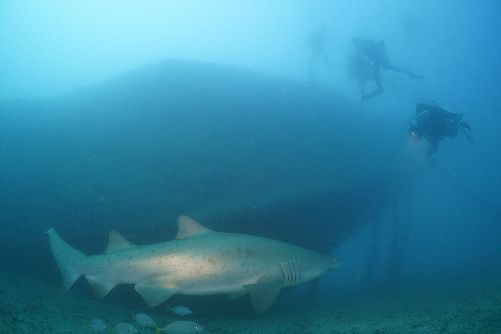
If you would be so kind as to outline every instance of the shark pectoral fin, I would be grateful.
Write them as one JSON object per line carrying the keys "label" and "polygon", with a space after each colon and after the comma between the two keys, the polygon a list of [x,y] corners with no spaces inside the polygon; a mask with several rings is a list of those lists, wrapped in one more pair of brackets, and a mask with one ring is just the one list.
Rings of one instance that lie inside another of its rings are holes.
{"label": "shark pectoral fin", "polygon": [[141,294],[146,303],[150,307],[154,307],[159,305],[165,301],[177,292],[177,290],[158,286],[152,285],[145,285],[139,284],[135,286],[135,290]]}
{"label": "shark pectoral fin", "polygon": [[116,285],[115,283],[112,283],[104,281],[99,280],[98,278],[92,275],[85,275],[85,276],[92,288],[94,296],[99,299],[102,298],[108,294]]}
{"label": "shark pectoral fin", "polygon": [[228,301],[231,301],[239,298],[242,297],[248,293],[248,291],[247,290],[239,292],[231,293],[228,296]]}
{"label": "shark pectoral fin", "polygon": [[253,306],[254,311],[257,313],[261,313],[267,310],[275,301],[284,283],[279,280],[274,279],[269,276],[262,276],[256,284],[244,285],[250,295]]}

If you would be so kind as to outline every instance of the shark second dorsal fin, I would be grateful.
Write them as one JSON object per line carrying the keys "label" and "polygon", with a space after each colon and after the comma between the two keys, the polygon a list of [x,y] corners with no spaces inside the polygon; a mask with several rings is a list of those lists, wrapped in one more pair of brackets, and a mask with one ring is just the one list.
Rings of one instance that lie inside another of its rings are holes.
{"label": "shark second dorsal fin", "polygon": [[186,216],[182,215],[178,217],[178,231],[175,239],[184,239],[192,237],[198,235],[206,233],[211,232],[211,230],[205,227],[191,218]]}
{"label": "shark second dorsal fin", "polygon": [[109,253],[127,248],[135,246],[133,244],[126,239],[119,233],[113,230],[109,232],[109,240],[108,245],[105,251],[105,253]]}

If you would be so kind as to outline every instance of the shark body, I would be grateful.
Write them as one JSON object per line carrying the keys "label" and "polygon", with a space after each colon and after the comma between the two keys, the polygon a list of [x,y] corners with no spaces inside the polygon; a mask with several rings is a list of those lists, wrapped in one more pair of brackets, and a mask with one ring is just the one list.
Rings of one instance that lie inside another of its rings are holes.
{"label": "shark body", "polygon": [[136,291],[140,293],[148,305],[152,307],[159,305],[175,294],[198,295],[228,294],[232,299],[249,293],[255,311],[259,313],[265,311],[273,304],[282,288],[299,284],[315,278],[338,265],[337,260],[286,243],[270,239],[242,234],[216,232],[208,229],[186,216],[180,216],[178,223],[178,233],[175,240],[151,245],[134,245],[115,232],[110,232],[109,245],[103,254],[88,256],[73,248],[62,240],[52,228],[47,231],[52,251],[61,272],[64,290],[68,289],[82,274],[86,277],[98,298],[102,298],[118,284],[134,284]]}

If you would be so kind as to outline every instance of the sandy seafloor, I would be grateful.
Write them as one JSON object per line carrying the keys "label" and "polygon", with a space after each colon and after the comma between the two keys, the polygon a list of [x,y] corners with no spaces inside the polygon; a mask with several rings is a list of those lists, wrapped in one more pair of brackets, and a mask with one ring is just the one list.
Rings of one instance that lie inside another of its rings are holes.
{"label": "sandy seafloor", "polygon": [[[413,296],[398,294],[340,303],[327,307],[298,311],[297,307],[289,314],[282,306],[281,311],[261,316],[236,318],[208,317],[200,319],[195,315],[189,319],[201,322],[209,333],[231,334],[236,333],[242,334],[267,333],[273,334],[368,333],[374,334],[397,333],[501,333],[501,282],[497,284],[479,284],[467,289],[438,290],[432,293],[417,293]],[[62,295],[56,285],[28,277],[0,272],[0,333],[90,333],[88,323],[91,318],[100,318],[111,324],[130,320],[134,313],[145,312],[147,308],[140,310],[135,310],[116,301],[105,300],[94,300],[91,295],[74,289]],[[156,313],[153,317],[159,324],[164,325],[177,319]],[[140,333],[152,333],[152,331],[143,331]]]}

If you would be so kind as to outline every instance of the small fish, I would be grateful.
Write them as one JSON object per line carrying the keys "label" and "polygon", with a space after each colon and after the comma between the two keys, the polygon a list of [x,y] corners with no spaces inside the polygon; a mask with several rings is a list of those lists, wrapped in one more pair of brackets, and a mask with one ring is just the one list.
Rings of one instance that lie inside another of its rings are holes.
{"label": "small fish", "polygon": [[95,333],[103,332],[106,328],[107,327],[104,321],[100,319],[96,318],[93,318],[89,323],[89,328],[90,328],[92,332],[97,332]]}
{"label": "small fish", "polygon": [[191,315],[193,312],[188,308],[184,306],[177,306],[173,307],[168,309],[168,310],[176,314],[176,315],[183,316]]}
{"label": "small fish", "polygon": [[192,321],[176,321],[158,330],[161,332],[164,332],[168,334],[188,334],[201,333],[204,329],[202,326]]}
{"label": "small fish", "polygon": [[127,323],[118,323],[114,328],[112,333],[115,334],[134,334],[138,333],[137,329],[133,326]]}
{"label": "small fish", "polygon": [[149,316],[148,315],[139,313],[134,316],[134,319],[137,324],[143,327],[146,327],[151,328],[156,326],[156,322]]}

